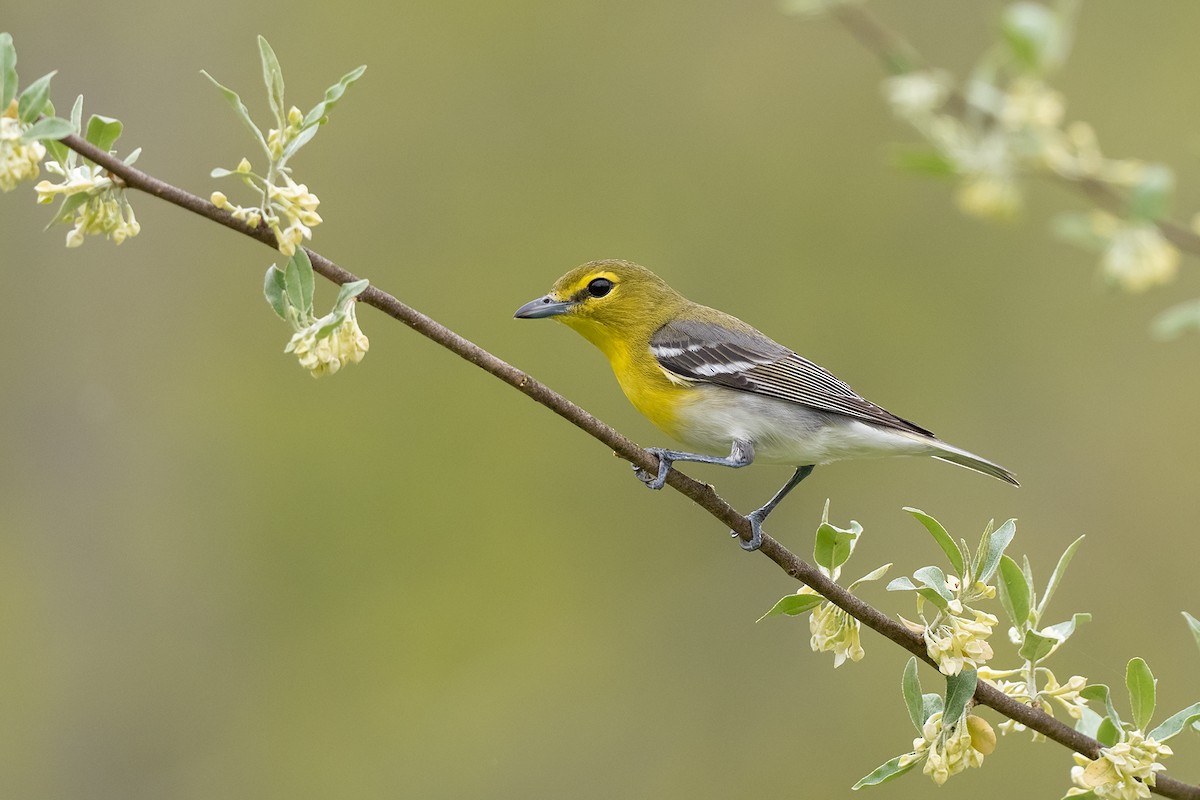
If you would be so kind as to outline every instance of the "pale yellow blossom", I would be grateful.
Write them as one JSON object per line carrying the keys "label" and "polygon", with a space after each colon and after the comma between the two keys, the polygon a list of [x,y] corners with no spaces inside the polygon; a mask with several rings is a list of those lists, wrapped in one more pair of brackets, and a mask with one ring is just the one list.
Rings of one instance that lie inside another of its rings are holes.
{"label": "pale yellow blossom", "polygon": [[361,362],[369,348],[369,341],[358,325],[355,312],[355,304],[351,302],[345,319],[338,327],[318,339],[318,331],[327,324],[325,319],[318,320],[294,334],[285,348],[285,353],[295,353],[301,366],[310,371],[314,378],[336,373],[340,368],[348,364]]}
{"label": "pale yellow blossom", "polygon": [[20,139],[28,127],[6,114],[0,116],[0,191],[8,192],[14,189],[19,183],[36,179],[39,174],[39,162],[47,155],[44,145],[38,141],[24,143]]}
{"label": "pale yellow blossom", "polygon": [[1068,797],[1092,791],[1098,798],[1111,798],[1115,800],[1144,800],[1151,796],[1150,787],[1155,785],[1157,773],[1166,769],[1158,760],[1173,754],[1170,747],[1146,736],[1142,731],[1133,731],[1126,734],[1125,740],[1107,748],[1101,748],[1099,759],[1091,760],[1078,754],[1073,754],[1077,765],[1071,769],[1071,779],[1077,785],[1068,791]]}
{"label": "pale yellow blossom", "polygon": [[938,664],[940,671],[947,675],[958,675],[965,666],[975,670],[993,656],[992,649],[986,640],[999,620],[994,615],[968,608],[964,609],[974,615],[974,620],[952,614],[943,615],[939,623],[927,629],[924,634],[928,653]]}
{"label": "pale yellow blossom", "polygon": [[865,653],[860,641],[860,622],[845,611],[829,602],[824,602],[811,613],[810,618],[811,647],[814,652],[833,652],[835,669],[847,660],[858,661],[862,659]]}
{"label": "pale yellow blossom", "polygon": [[[914,739],[912,752],[900,760],[902,766],[924,757],[925,761],[923,772],[939,785],[944,784],[951,775],[957,774],[971,767],[978,767],[982,765],[985,753],[975,747],[974,737],[986,748],[988,741],[984,727],[977,724],[970,724],[966,715],[960,718],[948,729],[942,726],[943,713],[939,711],[930,716],[923,725],[921,737]],[[994,734],[989,743],[994,746]],[[977,731],[973,738],[972,728]]]}

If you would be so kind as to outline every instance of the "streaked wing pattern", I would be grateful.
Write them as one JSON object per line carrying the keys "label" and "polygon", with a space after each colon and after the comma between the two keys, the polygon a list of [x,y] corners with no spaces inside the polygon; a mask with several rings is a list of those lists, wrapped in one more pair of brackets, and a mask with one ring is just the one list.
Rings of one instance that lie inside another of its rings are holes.
{"label": "streaked wing pattern", "polygon": [[821,410],[845,415],[878,425],[933,436],[930,432],[893,414],[861,397],[848,385],[824,369],[756,331],[731,330],[711,323],[690,321],[671,322],[654,334],[650,343],[651,351],[662,368],[689,380],[715,384],[801,404]]}

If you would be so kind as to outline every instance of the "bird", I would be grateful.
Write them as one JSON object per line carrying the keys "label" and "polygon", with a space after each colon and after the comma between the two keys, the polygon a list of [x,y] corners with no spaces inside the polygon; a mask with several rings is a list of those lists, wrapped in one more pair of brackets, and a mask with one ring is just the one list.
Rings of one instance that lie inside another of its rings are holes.
{"label": "bird", "polygon": [[575,267],[557,280],[548,293],[521,306],[513,315],[519,319],[553,318],[578,332],[606,356],[624,393],[636,409],[669,436],[689,447],[688,451],[656,447],[646,448],[659,458],[656,474],[634,467],[637,477],[651,489],[661,489],[673,462],[687,461],[741,468],[754,463],[789,465],[796,469],[791,478],[766,504],[748,515],[753,535],[739,544],[749,552],[761,547],[764,521],[789,492],[818,466],[839,460],[902,455],[932,456],[1018,486],[1014,473],[993,462],[945,442],[927,430],[865,399],[832,373],[777,342],[736,317],[685,298],[650,269],[625,260],[597,260]]}

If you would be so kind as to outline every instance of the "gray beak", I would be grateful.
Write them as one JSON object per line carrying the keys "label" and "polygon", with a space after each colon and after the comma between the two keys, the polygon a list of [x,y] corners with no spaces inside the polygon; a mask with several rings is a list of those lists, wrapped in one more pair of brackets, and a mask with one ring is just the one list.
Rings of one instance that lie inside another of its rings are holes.
{"label": "gray beak", "polygon": [[535,299],[523,305],[515,312],[514,317],[524,319],[536,319],[557,316],[565,313],[575,306],[576,302],[568,301],[558,301],[549,295]]}

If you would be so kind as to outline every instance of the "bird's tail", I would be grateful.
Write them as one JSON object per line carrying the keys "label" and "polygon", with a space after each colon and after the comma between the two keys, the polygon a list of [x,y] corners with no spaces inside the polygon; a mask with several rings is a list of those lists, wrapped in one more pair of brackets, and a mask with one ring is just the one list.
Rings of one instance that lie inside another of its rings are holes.
{"label": "bird's tail", "polygon": [[1017,486],[1021,485],[1010,471],[1003,467],[969,452],[947,444],[939,440],[937,444],[937,452],[932,454],[935,458],[959,465]]}

